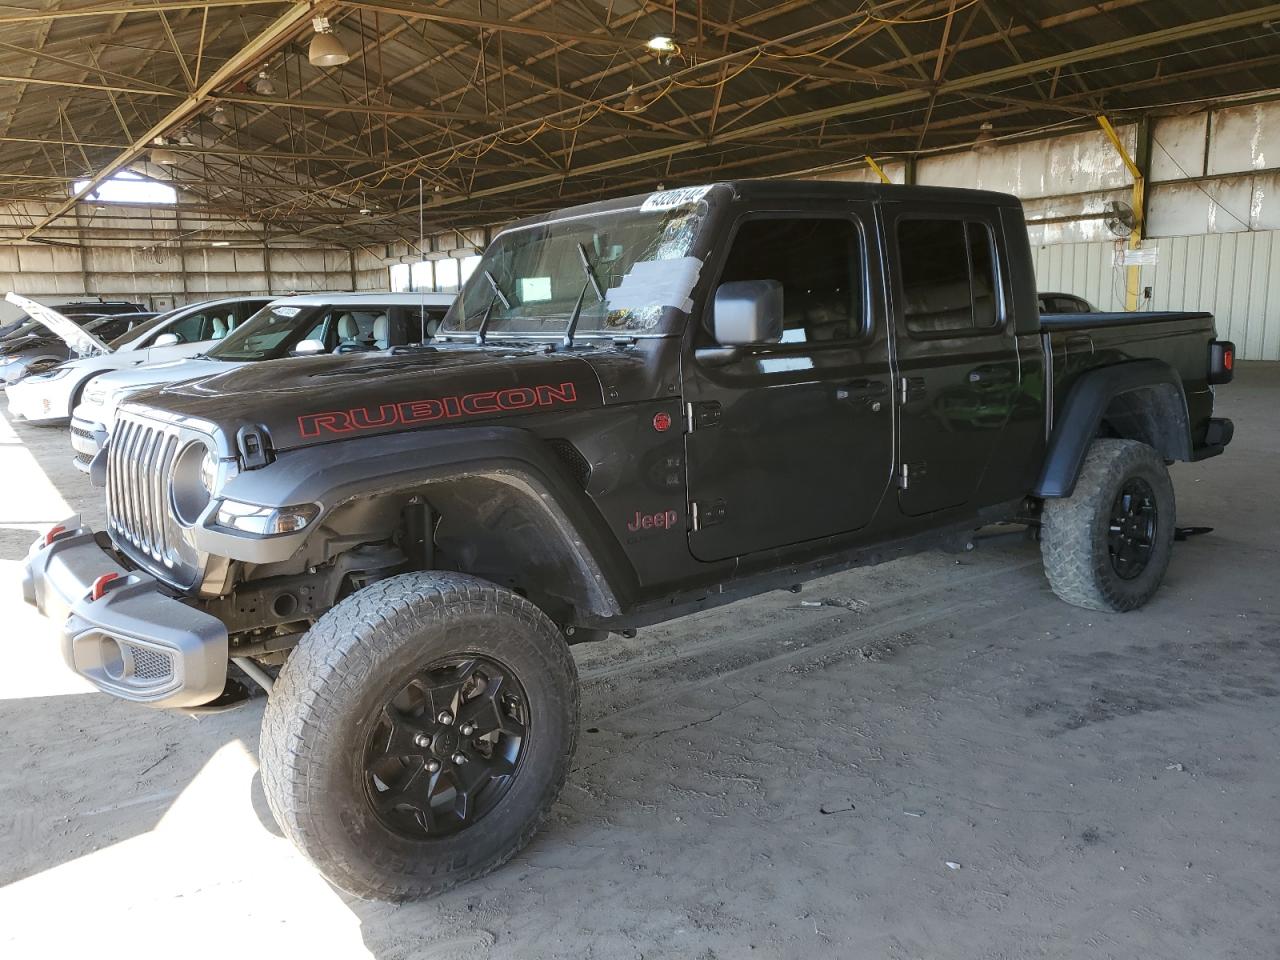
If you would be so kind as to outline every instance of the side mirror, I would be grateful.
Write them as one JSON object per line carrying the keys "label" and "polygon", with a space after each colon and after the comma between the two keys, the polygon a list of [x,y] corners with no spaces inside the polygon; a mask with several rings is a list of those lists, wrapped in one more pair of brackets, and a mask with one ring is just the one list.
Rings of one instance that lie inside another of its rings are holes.
{"label": "side mirror", "polygon": [[178,335],[171,333],[163,333],[156,338],[152,345],[154,347],[165,347],[177,345],[182,342]]}
{"label": "side mirror", "polygon": [[727,281],[716,289],[713,308],[714,333],[717,343],[724,347],[746,346],[780,342],[783,332],[783,287],[777,280]]}
{"label": "side mirror", "polygon": [[295,346],[292,351],[293,355],[298,356],[307,356],[325,353],[326,349],[324,342],[318,339],[304,339]]}

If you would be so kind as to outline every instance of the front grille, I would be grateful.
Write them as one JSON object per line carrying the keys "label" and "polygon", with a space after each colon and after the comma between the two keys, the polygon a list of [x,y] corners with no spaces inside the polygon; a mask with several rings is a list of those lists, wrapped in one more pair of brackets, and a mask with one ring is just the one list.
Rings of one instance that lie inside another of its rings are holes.
{"label": "front grille", "polygon": [[160,651],[134,644],[125,643],[132,660],[132,678],[142,681],[157,681],[169,679],[173,673],[173,663],[171,657]]}
{"label": "front grille", "polygon": [[90,466],[94,458],[94,455],[84,452],[77,451],[75,454],[74,459],[78,463]]}
{"label": "front grille", "polygon": [[136,420],[120,416],[108,446],[107,477],[107,509],[109,530],[117,544],[142,564],[169,580],[185,586],[195,578],[198,558],[193,548],[184,540],[168,496],[172,466],[180,448],[179,430],[175,427],[146,420]]}

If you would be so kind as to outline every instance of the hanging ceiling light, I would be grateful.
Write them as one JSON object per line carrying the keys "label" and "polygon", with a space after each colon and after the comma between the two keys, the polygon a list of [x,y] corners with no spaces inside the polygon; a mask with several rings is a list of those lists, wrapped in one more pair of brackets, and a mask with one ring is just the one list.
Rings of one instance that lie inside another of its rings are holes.
{"label": "hanging ceiling light", "polygon": [[340,40],[332,31],[332,27],[327,17],[315,17],[312,22],[315,32],[310,42],[308,53],[309,62],[316,67],[333,67],[348,63],[350,57]]}
{"label": "hanging ceiling light", "polygon": [[234,122],[230,115],[222,104],[216,104],[210,118],[213,124],[218,127],[224,129],[232,129],[234,126]]}
{"label": "hanging ceiling light", "polygon": [[252,88],[259,96],[273,96],[276,92],[274,83],[271,78],[267,70],[264,66],[251,83]]}
{"label": "hanging ceiling light", "polygon": [[659,65],[664,66],[669,65],[674,57],[679,56],[681,51],[679,46],[671,35],[665,34],[656,34],[649,39],[644,46],[655,56]]}
{"label": "hanging ceiling light", "polygon": [[171,150],[167,149],[167,141],[162,137],[156,137],[153,142],[154,146],[150,153],[151,162],[157,165],[166,166],[171,166],[179,163],[179,156]]}
{"label": "hanging ceiling light", "polygon": [[981,153],[989,153],[995,151],[996,143],[992,123],[988,121],[984,121],[980,125],[978,134],[973,144],[974,151]]}
{"label": "hanging ceiling light", "polygon": [[641,113],[647,108],[648,104],[644,98],[639,92],[635,91],[634,86],[629,84],[627,90],[627,95],[622,106],[622,110],[629,113]]}

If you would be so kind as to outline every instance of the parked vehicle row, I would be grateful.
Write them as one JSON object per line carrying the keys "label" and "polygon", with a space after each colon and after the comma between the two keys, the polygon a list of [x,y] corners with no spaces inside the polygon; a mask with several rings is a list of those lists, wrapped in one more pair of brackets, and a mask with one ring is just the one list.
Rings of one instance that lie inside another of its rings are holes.
{"label": "parked vehicle row", "polygon": [[1234,354],[1207,313],[1040,313],[1022,205],[1012,195],[881,184],[740,181],[669,190],[571,208],[518,222],[497,234],[428,344],[397,349],[393,314],[361,318],[353,306],[276,301],[197,362],[226,371],[124,397],[90,475],[106,486],[106,537],[72,516],[34,544],[25,565],[25,597],[59,625],[65,661],[104,692],[140,704],[188,708],[234,701],[246,676],[270,692],[261,735],[261,782],[276,821],[332,882],[356,896],[400,899],[436,893],[501,866],[533,837],[566,781],[577,739],[579,685],[568,645],[634,629],[847,568],[935,548],[965,549],[979,526],[1021,524],[1039,536],[1048,586],[1067,603],[1112,614],[1142,607],[1160,586],[1174,544],[1175,501],[1166,464],[1220,455],[1233,437],[1231,421],[1214,416],[1214,386],[1231,380]]}

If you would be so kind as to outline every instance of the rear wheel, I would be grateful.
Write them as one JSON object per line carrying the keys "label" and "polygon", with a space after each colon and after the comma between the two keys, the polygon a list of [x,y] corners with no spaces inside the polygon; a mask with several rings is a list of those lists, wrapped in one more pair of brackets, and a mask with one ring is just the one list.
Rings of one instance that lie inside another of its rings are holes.
{"label": "rear wheel", "polygon": [[282,828],[334,884],[363,898],[404,899],[434,894],[495,869],[524,846],[545,818],[565,782],[576,741],[578,698],[575,664],[556,626],[529,601],[486,581],[457,573],[412,573],[381,580],[347,598],[317,622],[282,669],[263,720],[262,777],[269,804]]}
{"label": "rear wheel", "polygon": [[1136,440],[1098,439],[1092,444],[1071,497],[1045,501],[1040,538],[1045,571],[1054,593],[1070,604],[1097,610],[1121,612],[1135,609],[1149,600],[1159,586],[1168,565],[1172,549],[1176,513],[1174,491],[1163,460],[1153,448]]}

